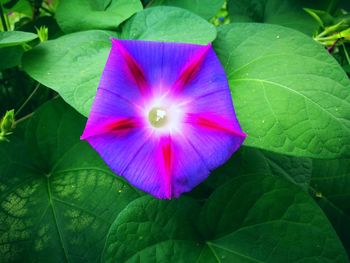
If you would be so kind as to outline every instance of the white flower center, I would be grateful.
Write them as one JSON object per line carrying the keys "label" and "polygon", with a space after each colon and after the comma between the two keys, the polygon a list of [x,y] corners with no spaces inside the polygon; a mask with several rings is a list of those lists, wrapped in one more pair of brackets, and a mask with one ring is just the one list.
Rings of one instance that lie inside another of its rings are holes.
{"label": "white flower center", "polygon": [[156,128],[161,128],[168,124],[168,116],[167,111],[163,108],[159,107],[155,107],[150,110],[148,115],[148,119],[151,125]]}

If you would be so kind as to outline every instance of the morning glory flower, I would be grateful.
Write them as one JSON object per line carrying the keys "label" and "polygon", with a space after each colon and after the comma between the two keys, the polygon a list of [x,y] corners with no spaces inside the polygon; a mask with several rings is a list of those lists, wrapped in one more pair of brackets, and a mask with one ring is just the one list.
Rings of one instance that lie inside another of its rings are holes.
{"label": "morning glory flower", "polygon": [[112,47],[104,69],[87,123],[81,139],[86,140],[92,146],[115,173],[124,177],[130,184],[159,198],[168,198],[177,197],[192,189],[208,177],[209,173],[229,159],[242,143],[245,137],[236,118],[225,73],[210,44],[205,45],[112,39]]}

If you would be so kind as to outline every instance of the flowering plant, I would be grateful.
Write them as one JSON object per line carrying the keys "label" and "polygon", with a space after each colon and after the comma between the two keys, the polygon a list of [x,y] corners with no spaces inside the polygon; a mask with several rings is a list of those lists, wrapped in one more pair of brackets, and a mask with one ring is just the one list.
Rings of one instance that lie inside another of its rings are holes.
{"label": "flowering plant", "polygon": [[0,154],[0,262],[265,262],[269,263],[322,262],[349,263],[350,239],[350,155],[349,6],[348,1],[328,1],[258,0],[254,1],[216,0],[191,1],[187,0],[71,0],[19,1],[0,0]]}

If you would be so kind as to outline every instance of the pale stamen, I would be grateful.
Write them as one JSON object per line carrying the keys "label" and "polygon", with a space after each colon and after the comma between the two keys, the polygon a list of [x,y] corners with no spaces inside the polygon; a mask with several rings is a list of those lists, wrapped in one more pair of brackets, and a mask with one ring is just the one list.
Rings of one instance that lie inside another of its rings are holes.
{"label": "pale stamen", "polygon": [[166,110],[162,108],[158,107],[155,107],[151,109],[148,115],[148,119],[151,125],[156,128],[161,128],[168,124],[168,115]]}

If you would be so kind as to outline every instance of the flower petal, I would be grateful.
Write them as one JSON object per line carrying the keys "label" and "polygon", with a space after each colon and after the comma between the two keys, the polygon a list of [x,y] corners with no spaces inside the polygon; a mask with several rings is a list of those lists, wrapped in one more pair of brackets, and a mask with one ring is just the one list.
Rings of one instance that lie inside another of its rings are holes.
{"label": "flower petal", "polygon": [[113,42],[117,42],[121,44],[140,66],[144,71],[150,86],[153,90],[153,94],[160,94],[169,90],[177,80],[184,68],[190,64],[193,59],[198,53],[203,52],[203,48],[207,48],[208,46],[197,45],[193,44],[156,42],[150,41],[117,40],[113,39]]}
{"label": "flower petal", "polygon": [[116,125],[117,121],[132,119],[135,127],[141,126],[142,121],[139,116],[141,111],[136,104],[121,97],[117,94],[99,87],[97,91],[89,116],[83,135],[82,134],[81,139],[85,139],[88,137],[114,130],[109,125]]}
{"label": "flower petal", "polygon": [[[235,116],[230,92],[224,71],[210,44],[205,46],[200,45],[127,40],[118,40],[114,39],[111,52],[104,71],[82,139],[87,140],[114,172],[124,177],[133,185],[159,198],[169,198],[176,197],[192,189],[206,178],[212,170],[224,163],[241,144],[245,137]],[[164,112],[165,123],[158,123],[156,117],[149,115],[155,110]]]}
{"label": "flower petal", "polygon": [[[134,185],[138,186],[138,181],[137,176],[142,177],[144,174],[142,167],[147,165],[147,163],[142,163],[141,162],[140,169],[133,170],[135,165],[135,159],[139,156],[142,151],[154,150],[152,146],[154,144],[151,137],[149,137],[149,133],[146,132],[145,129],[139,128],[126,133],[114,134],[116,133],[106,133],[88,137],[86,139],[89,143],[99,154],[109,167],[118,175],[122,175]],[[130,167],[132,166],[133,173],[126,172]],[[152,181],[152,184],[159,184],[160,182]],[[149,153],[149,155],[153,155],[153,153]],[[154,172],[159,174],[156,170]]]}
{"label": "flower petal", "polygon": [[206,166],[201,156],[185,137],[170,138],[170,136],[154,137],[146,129],[136,129],[129,133],[119,135],[108,133],[87,138],[87,140],[90,144],[100,155],[111,169],[117,174],[121,175],[127,179],[129,183],[142,190],[162,199],[167,199],[180,196],[183,192],[187,192],[204,180],[209,174],[209,170]]}
{"label": "flower petal", "polygon": [[173,85],[172,90],[173,93],[180,92],[195,79],[200,70],[203,63],[206,58],[206,56],[211,47],[210,43],[209,45],[205,46],[204,46],[198,50],[194,56],[188,62],[183,68],[179,76],[176,81]]}
{"label": "flower petal", "polygon": [[180,138],[167,136],[158,137],[150,136],[137,153],[133,156],[133,160],[123,172],[122,170],[122,175],[133,185],[161,199],[167,199],[180,196],[182,193],[187,192],[204,180],[209,174],[209,170],[206,166],[200,155],[185,137]]}
{"label": "flower petal", "polygon": [[[194,56],[193,63],[196,63],[200,64],[199,68],[196,72],[191,78],[191,81],[188,81],[185,88],[182,88],[182,92],[179,94],[183,99],[188,100],[194,101],[203,96],[210,95],[222,91],[226,91],[229,95],[229,87],[224,69],[223,68],[212,47],[209,45],[207,50],[204,48],[198,49],[196,55]],[[181,70],[186,73],[186,68]]]}
{"label": "flower petal", "polygon": [[120,42],[121,41],[113,41],[113,47],[119,54],[123,59],[125,65],[123,68],[130,79],[132,79],[139,89],[139,90],[143,96],[147,95],[147,94],[150,90],[150,88],[147,81],[146,76],[142,68],[132,56]]}
{"label": "flower petal", "polygon": [[127,100],[133,101],[136,103],[143,100],[143,96],[150,90],[147,78],[142,67],[138,64],[134,57],[127,51],[119,41],[113,41],[111,51],[107,60],[99,85],[99,89],[101,88],[109,91],[122,97]]}
{"label": "flower petal", "polygon": [[187,115],[185,122],[183,125],[183,132],[196,150],[197,152],[202,153],[202,158],[210,170],[213,170],[228,160],[231,156],[240,146],[243,142],[246,136],[241,130],[236,128],[228,121],[218,116],[208,115],[193,114],[191,115]]}
{"label": "flower petal", "polygon": [[129,183],[159,198],[171,198],[172,194],[171,169],[173,157],[171,146],[171,141],[164,138],[156,137],[152,136],[150,132],[145,129],[136,129],[129,133],[118,136],[109,133],[98,136],[87,138],[88,141],[92,146],[100,155],[107,164],[116,174],[121,175],[127,179]]}
{"label": "flower petal", "polygon": [[172,145],[174,158],[172,169],[172,197],[179,197],[182,193],[191,191],[195,187],[209,176],[210,172],[209,168],[206,164],[205,160],[202,155],[202,153],[197,151],[191,139],[186,135],[178,136],[172,140],[173,146]]}
{"label": "flower petal", "polygon": [[187,122],[191,121],[191,115],[193,120],[196,122],[193,118],[196,116],[206,119],[210,119],[214,123],[220,123],[223,128],[236,131],[241,134],[242,132],[241,128],[235,114],[230,93],[228,89],[224,90],[219,90],[215,92],[200,96],[196,97],[196,100],[191,100],[185,104],[187,116],[186,121]]}

